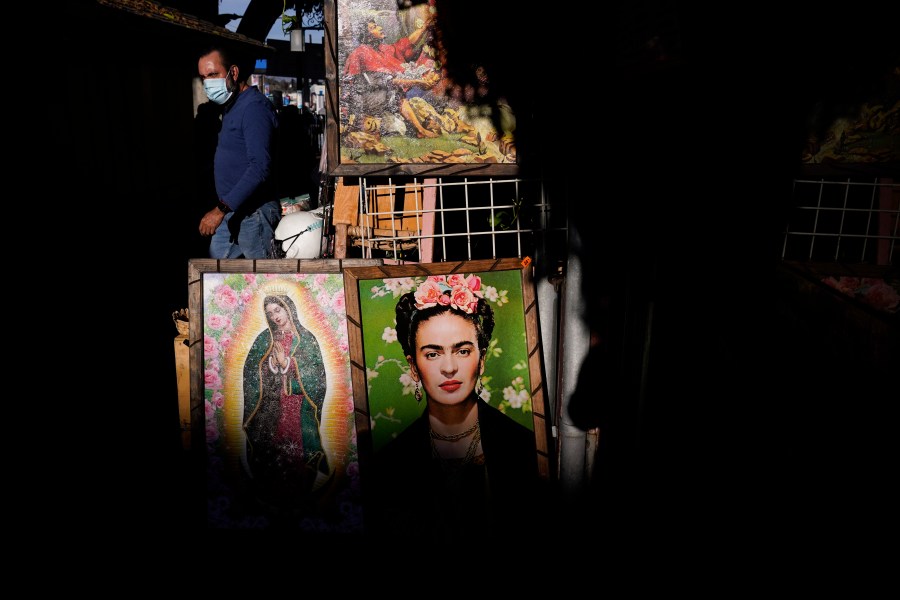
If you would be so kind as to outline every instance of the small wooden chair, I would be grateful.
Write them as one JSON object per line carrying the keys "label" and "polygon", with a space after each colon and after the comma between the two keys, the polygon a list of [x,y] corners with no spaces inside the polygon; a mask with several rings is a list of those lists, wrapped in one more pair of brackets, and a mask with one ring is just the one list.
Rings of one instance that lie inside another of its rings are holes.
{"label": "small wooden chair", "polygon": [[385,258],[386,264],[408,262],[400,258],[413,250],[418,250],[420,262],[431,262],[433,257],[434,214],[436,194],[435,179],[425,179],[420,183],[383,185],[361,188],[359,184],[346,184],[343,177],[336,180],[332,221],[335,231],[334,258],[347,258],[347,245],[363,247],[363,258],[371,257],[371,251],[375,249],[393,253],[394,259]]}

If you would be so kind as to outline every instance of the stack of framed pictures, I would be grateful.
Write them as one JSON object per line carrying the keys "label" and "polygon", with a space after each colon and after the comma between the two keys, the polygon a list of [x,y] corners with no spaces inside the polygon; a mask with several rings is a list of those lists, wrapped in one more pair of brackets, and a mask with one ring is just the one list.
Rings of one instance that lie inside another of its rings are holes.
{"label": "stack of framed pictures", "polygon": [[[378,260],[193,260],[189,266],[192,437],[195,451],[204,456],[207,482],[207,524],[210,528],[276,530],[360,535],[386,520],[375,497],[382,457],[418,427],[437,432],[445,426],[433,420],[440,415],[465,415],[474,423],[460,444],[440,441],[426,446],[422,464],[460,464],[454,448],[469,448],[467,459],[498,482],[522,464],[530,480],[549,481],[553,466],[531,260],[507,259],[383,266]],[[502,439],[520,454],[507,465],[496,448]],[[457,325],[445,336],[435,324]],[[422,473],[408,473],[408,480],[421,480]],[[404,349],[403,340],[412,340],[412,349]]]}

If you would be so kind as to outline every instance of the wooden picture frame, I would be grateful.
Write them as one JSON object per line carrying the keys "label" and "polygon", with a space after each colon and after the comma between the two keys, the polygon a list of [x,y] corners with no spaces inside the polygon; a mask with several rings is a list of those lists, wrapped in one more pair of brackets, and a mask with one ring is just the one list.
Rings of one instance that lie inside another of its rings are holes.
{"label": "wooden picture frame", "polygon": [[[514,139],[515,115],[506,102],[480,103],[456,89],[441,67],[442,58],[433,41],[438,38],[439,19],[431,3],[415,3],[400,9],[396,0],[325,0],[326,92],[326,140],[327,170],[331,176],[430,176],[453,175],[482,176],[514,176],[520,173]],[[373,35],[375,25],[380,31]]]}
{"label": "wooden picture frame", "polygon": [[359,496],[356,430],[348,353],[349,345],[342,269],[347,265],[377,265],[382,261],[367,259],[329,260],[227,260],[197,259],[189,261],[191,426],[193,450],[206,458],[208,527],[222,529],[251,529],[349,533],[362,533],[362,508]]}
{"label": "wooden picture frame", "polygon": [[482,301],[490,304],[495,322],[477,392],[485,402],[533,432],[535,481],[549,482],[551,476],[550,433],[539,336],[536,296],[530,259],[508,259],[345,268],[344,272],[350,346],[351,374],[358,416],[357,427],[364,492],[374,483],[371,473],[378,473],[379,454],[422,414],[427,404],[415,391],[408,364],[397,338],[397,321],[394,310],[400,297],[415,290],[428,279],[454,283],[451,276],[478,276]]}

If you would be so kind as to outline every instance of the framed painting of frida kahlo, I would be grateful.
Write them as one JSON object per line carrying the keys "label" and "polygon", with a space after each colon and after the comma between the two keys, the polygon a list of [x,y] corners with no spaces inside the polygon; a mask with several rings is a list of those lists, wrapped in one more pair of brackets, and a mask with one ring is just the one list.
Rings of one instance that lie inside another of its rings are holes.
{"label": "framed painting of frida kahlo", "polygon": [[206,457],[208,527],[216,529],[252,529],[350,533],[362,533],[362,508],[359,497],[356,422],[348,356],[349,343],[342,270],[346,264],[376,265],[378,260],[201,260],[189,262],[191,407],[193,447]]}
{"label": "framed painting of frida kahlo", "polygon": [[434,2],[399,3],[395,0],[325,0],[327,157],[329,174],[336,176],[387,175],[516,175],[518,171],[515,137],[515,115],[506,101],[491,94],[489,73],[482,67],[472,64],[474,83],[456,84],[447,73],[447,53],[441,43],[441,19]]}
{"label": "framed painting of frida kahlo", "polygon": [[357,421],[366,512],[376,530],[391,534],[463,531],[468,527],[498,531],[527,519],[529,501],[550,477],[548,430],[536,304],[530,259],[508,259],[345,268],[344,272],[354,395],[367,406],[367,421]]}

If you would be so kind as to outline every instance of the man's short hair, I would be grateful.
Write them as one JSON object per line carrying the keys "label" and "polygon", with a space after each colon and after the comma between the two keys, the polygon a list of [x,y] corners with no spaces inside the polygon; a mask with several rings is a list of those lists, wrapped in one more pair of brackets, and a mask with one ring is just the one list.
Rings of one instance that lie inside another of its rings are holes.
{"label": "man's short hair", "polygon": [[247,81],[253,72],[255,65],[255,58],[252,58],[248,52],[231,47],[219,45],[213,45],[208,47],[199,54],[198,59],[213,52],[218,52],[226,69],[232,66],[237,66],[239,71],[238,81]]}

